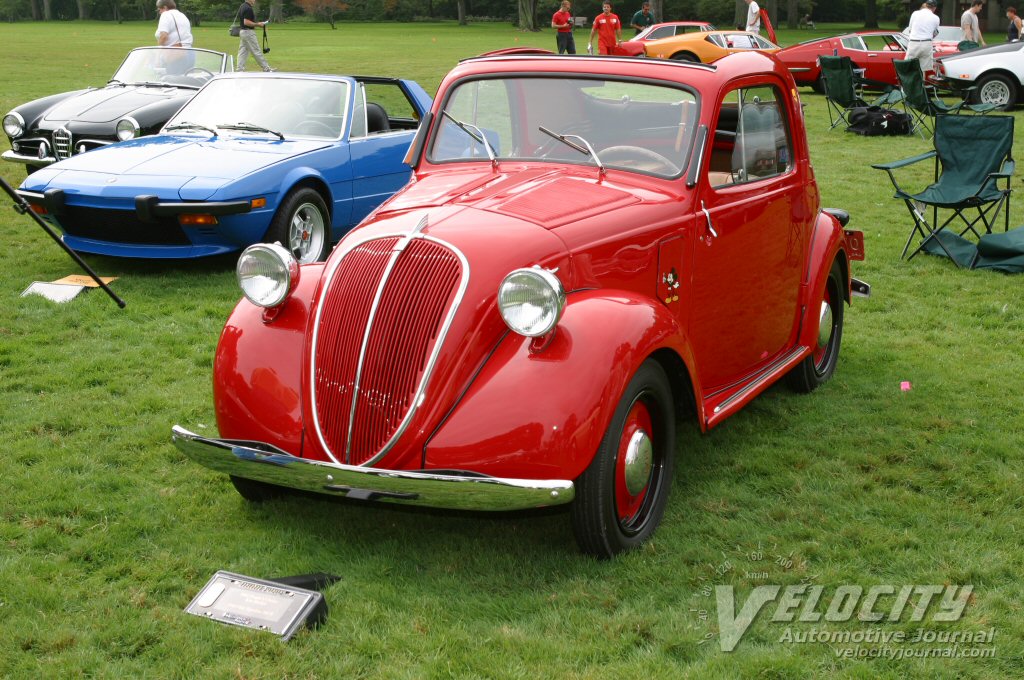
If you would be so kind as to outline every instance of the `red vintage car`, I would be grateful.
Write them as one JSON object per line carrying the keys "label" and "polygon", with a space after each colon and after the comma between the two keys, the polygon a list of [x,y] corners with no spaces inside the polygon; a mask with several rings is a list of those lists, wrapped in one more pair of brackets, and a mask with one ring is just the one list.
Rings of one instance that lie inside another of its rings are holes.
{"label": "red vintage car", "polygon": [[864,69],[864,77],[870,80],[897,86],[899,82],[892,61],[905,59],[906,37],[898,31],[870,30],[807,41],[784,48],[776,53],[776,57],[788,67],[798,85],[812,87],[819,92],[824,91],[818,57],[834,55],[850,57],[856,69]]}
{"label": "red vintage car", "polygon": [[215,354],[214,397],[220,439],[174,427],[173,440],[191,459],[230,476],[245,499],[260,500],[288,487],[350,498],[458,509],[507,510],[567,504],[578,543],[588,553],[607,558],[650,538],[664,514],[674,473],[677,418],[695,418],[702,431],[718,426],[780,378],[806,393],[828,380],[838,364],[845,302],[867,286],[850,278],[851,261],[863,257],[861,234],[843,230],[848,214],[820,208],[799,99],[788,71],[768,55],[731,55],[712,65],[641,60],[516,54],[463,60],[444,80],[409,152],[413,175],[408,185],[341,240],[325,263],[299,266],[282,246],[263,244],[245,250],[236,271],[245,296],[228,319]]}

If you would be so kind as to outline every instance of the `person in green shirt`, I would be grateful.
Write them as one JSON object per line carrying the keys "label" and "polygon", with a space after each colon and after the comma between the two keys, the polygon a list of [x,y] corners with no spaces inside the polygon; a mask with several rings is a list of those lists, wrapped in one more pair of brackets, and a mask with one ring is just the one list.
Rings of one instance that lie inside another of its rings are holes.
{"label": "person in green shirt", "polygon": [[650,9],[650,3],[646,1],[642,3],[642,8],[634,14],[631,21],[631,25],[635,30],[635,34],[639,34],[644,29],[654,24],[654,17]]}

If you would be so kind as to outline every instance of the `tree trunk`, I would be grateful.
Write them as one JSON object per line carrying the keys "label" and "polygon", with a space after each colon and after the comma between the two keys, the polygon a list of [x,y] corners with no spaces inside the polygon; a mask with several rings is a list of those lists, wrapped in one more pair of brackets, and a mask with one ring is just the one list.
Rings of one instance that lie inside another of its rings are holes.
{"label": "tree trunk", "polygon": [[[747,3],[743,0],[736,0],[736,5],[733,25],[745,27],[746,25],[746,20],[748,9]],[[731,29],[733,27],[727,27]]]}
{"label": "tree trunk", "polygon": [[654,18],[655,22],[661,22],[665,21],[664,16],[664,4],[663,0],[651,0],[651,11]]}
{"label": "tree trunk", "polygon": [[87,20],[89,16],[89,6],[86,0],[77,0],[78,14],[78,20]]}
{"label": "tree trunk", "polygon": [[43,10],[43,17],[46,22],[52,20],[52,13],[51,0],[42,0]]}
{"label": "tree trunk", "polygon": [[463,26],[467,25],[466,14],[466,0],[458,0],[457,4],[458,18],[458,25]]}
{"label": "tree trunk", "polygon": [[787,0],[787,28],[791,29],[795,29],[799,28],[799,20],[800,18],[799,13],[798,0]]}
{"label": "tree trunk", "polygon": [[519,23],[519,29],[529,31],[538,31],[536,19],[536,12],[537,0],[517,0]]}
{"label": "tree trunk", "polygon": [[39,21],[41,18],[41,9],[38,0],[31,0],[30,4],[32,20],[35,21]]}
{"label": "tree trunk", "polygon": [[272,0],[270,4],[270,10],[268,18],[272,23],[280,23],[284,21],[284,17],[282,7],[282,0]]}
{"label": "tree trunk", "polygon": [[941,16],[941,25],[955,25],[959,26],[959,17],[957,13],[957,2],[946,2],[942,4],[940,16]]}
{"label": "tree trunk", "polygon": [[767,0],[765,4],[768,14],[768,15],[773,27],[779,25],[778,18],[778,0]]}
{"label": "tree trunk", "polygon": [[871,29],[878,28],[877,13],[877,5],[876,0],[866,0],[864,9],[865,13],[865,19],[864,28]]}
{"label": "tree trunk", "polygon": [[1005,13],[1001,7],[999,2],[995,0],[990,0],[985,3],[987,14],[987,25],[982,29],[986,32],[999,33],[1005,34],[1005,27],[1008,23],[1005,17]]}

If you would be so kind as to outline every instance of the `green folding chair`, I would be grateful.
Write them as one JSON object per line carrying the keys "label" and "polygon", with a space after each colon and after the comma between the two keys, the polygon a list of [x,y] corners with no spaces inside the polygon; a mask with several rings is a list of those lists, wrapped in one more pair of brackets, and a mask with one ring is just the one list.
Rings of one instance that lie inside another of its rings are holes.
{"label": "green folding chair", "polygon": [[[830,117],[830,130],[843,123],[849,126],[848,114],[851,109],[859,107],[878,106],[889,109],[898,104],[902,96],[899,91],[887,84],[863,78],[856,75],[850,57],[840,56],[820,56],[818,60],[821,68],[821,75],[824,85],[826,100]],[[861,98],[860,89],[865,86],[883,89],[883,95],[870,103]]]}
{"label": "green folding chair", "polygon": [[[926,84],[917,59],[893,61],[903,95],[903,104],[908,113],[914,118],[914,127],[916,131],[926,130],[929,136],[934,135],[934,123],[929,125],[929,119],[935,119],[938,115],[959,114],[965,108],[973,112],[984,114],[996,109],[995,104],[969,104],[966,99],[953,104],[948,104],[936,95],[934,86]],[[970,93],[970,88],[964,92]]]}
{"label": "green folding chair", "polygon": [[[952,261],[957,261],[937,234],[959,218],[965,226],[959,236],[971,232],[980,239],[979,225],[983,225],[986,233],[990,233],[1004,205],[1004,231],[1008,230],[1010,187],[1010,178],[1014,170],[1012,154],[1014,118],[1007,116],[960,116],[942,115],[935,118],[934,150],[914,157],[888,163],[876,164],[871,167],[886,171],[896,190],[894,197],[904,201],[914,223],[901,257],[910,259],[931,242],[938,243]],[[893,171],[930,158],[935,158],[935,181],[920,192],[910,193],[899,186]],[[916,234],[923,240],[908,258],[907,253]],[[939,209],[953,211],[947,219],[939,225]],[[926,219],[922,206],[932,206],[932,222]],[[965,212],[976,209],[978,215],[971,220]],[[1006,179],[1006,188],[1000,188],[997,182]]]}

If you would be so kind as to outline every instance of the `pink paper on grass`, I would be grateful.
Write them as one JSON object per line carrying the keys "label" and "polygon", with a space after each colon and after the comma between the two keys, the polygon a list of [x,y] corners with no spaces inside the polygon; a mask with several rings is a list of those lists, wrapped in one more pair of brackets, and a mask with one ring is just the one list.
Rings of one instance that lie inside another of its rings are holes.
{"label": "pink paper on grass", "polygon": [[912,390],[912,386],[910,381],[901,381],[900,388],[902,392],[907,392]]}

